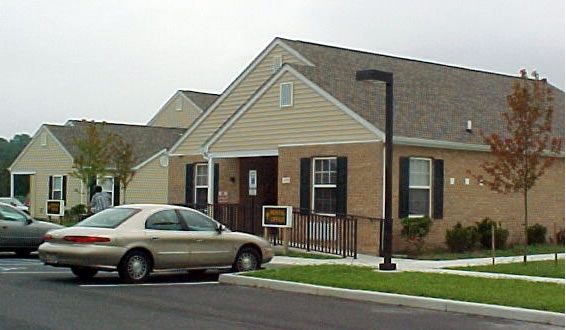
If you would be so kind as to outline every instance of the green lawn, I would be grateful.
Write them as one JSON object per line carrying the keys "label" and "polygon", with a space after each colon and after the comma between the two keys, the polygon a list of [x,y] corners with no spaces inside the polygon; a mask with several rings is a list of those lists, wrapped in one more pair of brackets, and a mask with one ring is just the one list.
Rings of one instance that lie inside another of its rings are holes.
{"label": "green lawn", "polygon": [[528,261],[526,264],[522,262],[518,263],[501,264],[467,267],[455,267],[449,269],[483,272],[510,274],[531,276],[535,276],[557,278],[565,278],[565,262],[563,258],[557,261],[552,260],[540,261]]}
{"label": "green lawn", "polygon": [[[451,253],[443,249],[441,250],[430,250],[424,251],[413,257],[417,259],[428,260],[449,260],[471,258],[492,257],[492,251],[487,249],[482,249],[461,253]],[[542,254],[565,253],[564,245],[546,244],[539,244],[528,246],[528,255]],[[516,256],[520,256],[524,255],[524,245],[516,245],[503,249],[495,250],[495,256],[499,257]]]}
{"label": "green lawn", "polygon": [[343,288],[364,290],[448,299],[516,307],[564,313],[564,284],[541,283],[518,280],[484,278],[442,274],[411,272],[376,272],[373,268],[339,265],[318,265],[316,266],[299,266],[258,271],[246,274],[248,276]]}

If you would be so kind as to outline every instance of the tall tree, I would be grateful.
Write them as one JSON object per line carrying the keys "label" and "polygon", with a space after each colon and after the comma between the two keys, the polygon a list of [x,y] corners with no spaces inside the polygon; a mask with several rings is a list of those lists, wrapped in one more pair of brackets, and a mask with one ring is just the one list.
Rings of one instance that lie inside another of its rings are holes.
{"label": "tall tree", "polygon": [[545,79],[541,80],[536,72],[531,73],[532,79],[528,78],[526,70],[522,69],[520,79],[514,82],[511,94],[507,96],[508,111],[501,114],[506,126],[506,134],[502,135],[495,133],[488,135],[482,134],[484,141],[489,146],[494,159],[483,162],[480,166],[488,176],[488,179],[480,175],[474,176],[493,190],[501,193],[518,192],[522,193],[525,237],[525,245],[524,262],[527,262],[528,196],[529,190],[534,186],[536,182],[552,164],[561,150],[562,138],[552,136],[552,119],[553,111],[551,90]]}
{"label": "tall tree", "polygon": [[18,134],[13,137],[10,141],[5,140],[4,138],[0,138],[0,196],[8,196],[10,193],[10,176],[9,172],[7,168],[11,165],[16,158],[31,140],[30,136],[26,134]]}
{"label": "tall tree", "polygon": [[112,161],[114,165],[114,169],[112,171],[114,178],[114,180],[118,180],[123,190],[122,204],[126,204],[126,194],[129,183],[131,182],[135,174],[135,170],[133,168],[135,165],[135,159],[132,145],[125,142],[121,137],[117,137],[111,147]]}
{"label": "tall tree", "polygon": [[88,122],[86,130],[86,136],[81,139],[76,139],[75,143],[79,151],[78,155],[74,158],[73,165],[73,171],[70,175],[81,180],[88,189],[96,183],[97,177],[107,174],[109,171],[107,167],[111,162],[111,154],[110,149],[114,138],[114,134],[104,134],[100,131],[104,130],[105,123]]}

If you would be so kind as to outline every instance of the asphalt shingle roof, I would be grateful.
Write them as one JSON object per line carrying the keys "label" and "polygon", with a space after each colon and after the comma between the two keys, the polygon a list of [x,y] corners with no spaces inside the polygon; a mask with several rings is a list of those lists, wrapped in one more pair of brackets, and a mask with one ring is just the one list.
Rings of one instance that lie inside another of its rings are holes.
{"label": "asphalt shingle roof", "polygon": [[[394,73],[394,136],[471,144],[482,144],[483,141],[479,133],[480,129],[487,133],[497,132],[503,133],[505,129],[500,113],[508,110],[506,98],[512,91],[513,82],[521,78],[505,75],[377,54],[305,42],[280,39],[316,66],[292,65],[295,69],[329,93],[346,106],[383,131],[385,119],[385,85],[355,81],[356,71],[372,69]],[[554,99],[553,134],[564,138],[564,92],[550,85]],[[468,119],[472,121],[473,130],[470,134],[466,129]]]}
{"label": "asphalt shingle roof", "polygon": [[[120,135],[123,141],[132,145],[136,165],[138,165],[165,148],[170,148],[182,135],[186,129],[122,124],[97,122],[101,137],[110,134]],[[87,126],[92,122],[86,121],[78,121],[72,120],[63,125],[45,125],[60,142],[67,151],[74,157],[78,156],[79,152],[75,141],[87,138]]]}
{"label": "asphalt shingle roof", "polygon": [[182,90],[181,92],[190,99],[198,106],[204,111],[206,111],[208,107],[214,103],[219,96],[218,94],[208,93],[199,92],[186,90]]}

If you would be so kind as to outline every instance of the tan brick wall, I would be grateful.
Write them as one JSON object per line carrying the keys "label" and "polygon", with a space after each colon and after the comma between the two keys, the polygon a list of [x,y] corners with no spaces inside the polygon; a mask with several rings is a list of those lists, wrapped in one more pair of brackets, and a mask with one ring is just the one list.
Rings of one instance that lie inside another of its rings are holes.
{"label": "tan brick wall", "polygon": [[[451,229],[459,221],[465,226],[473,225],[487,217],[502,223],[502,227],[510,231],[508,242],[512,244],[522,242],[524,236],[523,203],[522,193],[503,194],[492,191],[488,186],[482,185],[470,175],[468,171],[474,174],[482,174],[480,164],[492,156],[487,152],[478,152],[395,146],[394,154],[393,179],[394,186],[393,191],[394,218],[398,218],[398,193],[399,157],[404,156],[424,157],[444,160],[444,219],[435,219],[430,233],[426,239],[427,246],[437,246],[444,247],[446,230]],[[555,227],[564,229],[564,158],[557,160],[529,193],[529,225],[538,223],[546,227],[551,237]],[[394,249],[398,250],[404,248],[404,242],[399,239],[400,228],[399,221],[394,221]],[[451,178],[455,179],[453,184],[449,183]],[[466,177],[470,180],[469,184],[465,183]]]}
{"label": "tan brick wall", "polygon": [[[185,165],[191,163],[207,162],[205,159],[199,156],[175,156],[170,158],[169,165],[169,200],[168,202],[172,204],[183,204],[185,201]],[[227,191],[228,193],[229,203],[239,203],[239,159],[218,159],[213,161],[220,165],[219,191]]]}
{"label": "tan brick wall", "polygon": [[[400,251],[406,248],[406,244],[400,237],[401,229],[398,216],[399,174],[399,158],[405,156],[438,159],[444,160],[444,219],[434,219],[432,230],[426,239],[426,247],[444,247],[446,229],[452,229],[457,222],[461,222],[464,226],[473,225],[487,217],[502,223],[502,227],[510,231],[508,243],[520,243],[524,238],[523,201],[521,193],[501,194],[493,191],[473,179],[468,170],[475,174],[480,174],[479,163],[492,156],[486,152],[479,152],[400,146],[395,146],[393,164],[393,183],[394,251]],[[381,166],[383,155],[382,143],[355,143],[349,144],[285,147],[279,149],[279,204],[298,207],[300,183],[299,171],[300,157],[341,156],[348,157],[348,213],[365,217],[378,218],[382,217],[382,180],[383,170]],[[553,236],[554,228],[564,228],[564,159],[558,159],[529,193],[529,225],[538,223],[548,228],[548,237]],[[358,246],[360,252],[375,253],[378,248],[379,226],[377,222],[364,219],[359,224]],[[280,183],[283,177],[291,178],[289,184]],[[470,180],[470,184],[465,184],[466,177]],[[455,184],[449,183],[452,177]]]}
{"label": "tan brick wall", "polygon": [[[279,148],[279,184],[278,195],[279,205],[288,205],[299,208],[300,174],[300,159],[327,156],[348,157],[347,214],[378,218],[382,216],[382,172],[381,161],[383,154],[382,143],[372,142],[374,143],[360,143],[290,147]],[[371,253],[377,253],[377,234],[378,222],[364,219],[359,222],[358,233],[358,244],[360,252]],[[290,179],[290,183],[286,184],[281,183],[284,177]]]}

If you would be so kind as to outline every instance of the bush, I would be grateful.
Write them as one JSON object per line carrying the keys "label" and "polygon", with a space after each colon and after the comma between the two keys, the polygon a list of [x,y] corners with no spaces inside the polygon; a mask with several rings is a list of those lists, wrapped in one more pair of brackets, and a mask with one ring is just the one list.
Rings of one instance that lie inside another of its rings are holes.
{"label": "bush", "polygon": [[565,244],[565,231],[566,230],[562,229],[555,234],[556,242],[558,244]]}
{"label": "bush", "polygon": [[401,219],[402,230],[401,231],[401,237],[403,238],[408,242],[414,244],[417,250],[421,249],[424,243],[424,238],[429,232],[432,225],[432,220],[427,216],[424,217],[410,218],[409,217]]}
{"label": "bush", "polygon": [[88,213],[87,212],[86,206],[83,204],[76,204],[78,205],[74,205],[69,211],[69,215],[72,216],[80,215]]}
{"label": "bush", "polygon": [[492,245],[492,227],[495,227],[495,248],[500,249],[505,248],[507,239],[509,235],[509,231],[501,227],[501,223],[498,223],[488,218],[486,218],[480,222],[476,222],[477,229],[479,236],[479,241],[482,247],[487,249],[491,249]]}
{"label": "bush", "polygon": [[455,252],[459,253],[472,250],[476,247],[478,240],[479,236],[477,228],[472,226],[464,227],[459,222],[451,229],[446,230],[446,244],[451,252]]}
{"label": "bush", "polygon": [[547,228],[539,224],[535,224],[527,227],[527,241],[528,245],[538,244],[542,244],[546,242],[546,238]]}

